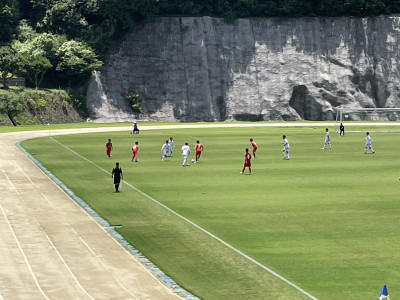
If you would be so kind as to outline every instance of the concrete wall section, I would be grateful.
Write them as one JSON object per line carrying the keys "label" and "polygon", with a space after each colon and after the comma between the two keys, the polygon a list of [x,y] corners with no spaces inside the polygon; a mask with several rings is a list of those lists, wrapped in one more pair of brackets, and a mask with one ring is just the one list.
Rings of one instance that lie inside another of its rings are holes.
{"label": "concrete wall section", "polygon": [[[400,16],[372,18],[239,19],[233,24],[225,24],[223,20],[209,17],[189,18],[161,18],[140,28],[129,34],[114,48],[103,68],[94,74],[88,89],[88,106],[92,118],[98,122],[144,120],[177,121],[254,120],[295,120],[299,119],[322,120],[331,119],[338,107],[400,107],[399,74],[399,50]],[[124,99],[128,93],[139,94],[142,100],[143,113],[137,116],[131,112]]]}

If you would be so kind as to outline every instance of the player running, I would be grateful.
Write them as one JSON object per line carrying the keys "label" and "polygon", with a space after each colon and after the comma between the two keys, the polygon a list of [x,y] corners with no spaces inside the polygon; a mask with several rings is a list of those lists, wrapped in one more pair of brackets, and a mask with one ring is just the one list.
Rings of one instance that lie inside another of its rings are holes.
{"label": "player running", "polygon": [[138,155],[139,147],[139,143],[136,141],[134,146],[132,148],[133,156],[131,161],[134,162],[132,161],[138,162]]}
{"label": "player running", "polygon": [[195,145],[196,150],[196,154],[195,163],[198,162],[202,153],[202,152],[204,149],[203,145],[201,144],[199,140],[196,141],[196,147]]}
{"label": "player running", "polygon": [[185,143],[185,145],[181,147],[183,148],[180,150],[182,150],[183,162],[183,166],[189,166],[188,159],[188,158],[190,154],[191,150],[188,144],[189,143]]}
{"label": "player running", "polygon": [[161,160],[164,161],[166,161],[164,160],[168,157],[169,149],[169,143],[168,145],[169,141],[167,139],[164,145],[163,143],[163,147],[162,145],[161,150],[163,151],[163,155],[161,156]]}
{"label": "player running", "polygon": [[372,147],[372,139],[369,134],[369,132],[366,132],[366,139],[365,154],[366,154],[368,149],[370,149],[372,152],[373,155],[375,152],[373,148]]}
{"label": "player running", "polygon": [[329,146],[329,149],[333,149],[332,148],[330,140],[330,135],[329,130],[330,129],[326,128],[325,138],[324,143],[324,145],[322,149],[327,149],[325,148]]}
{"label": "player running", "polygon": [[174,144],[173,137],[170,137],[169,141],[168,142],[169,148],[168,153],[168,157],[172,157],[173,150]]}
{"label": "player running", "polygon": [[243,169],[241,173],[240,171],[240,174],[244,174],[245,168],[248,167],[249,169],[249,175],[253,174],[252,173],[251,166],[251,159],[252,157],[250,153],[249,154],[249,150],[247,147],[245,150],[245,159]]}
{"label": "player running", "polygon": [[250,141],[253,148],[253,157],[256,158],[256,152],[258,148],[258,147],[255,141],[251,138]]}
{"label": "player running", "polygon": [[113,150],[113,146],[111,140],[112,139],[108,139],[108,143],[107,141],[105,148],[106,146],[106,153],[109,159],[113,158],[112,157],[111,152]]}

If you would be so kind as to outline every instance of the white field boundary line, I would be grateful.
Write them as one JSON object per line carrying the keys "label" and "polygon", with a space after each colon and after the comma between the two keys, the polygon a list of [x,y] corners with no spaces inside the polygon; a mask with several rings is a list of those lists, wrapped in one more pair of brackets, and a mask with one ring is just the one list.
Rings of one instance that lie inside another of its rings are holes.
{"label": "white field boundary line", "polygon": [[[31,155],[17,142],[17,146],[32,163],[39,169],[64,193],[73,200],[73,203],[82,209],[84,213],[96,220],[96,224],[110,237],[111,237],[116,244],[129,254],[135,254],[132,256],[136,261],[144,263],[138,265],[144,270],[153,278],[158,281],[162,281],[174,291],[176,296],[181,299],[198,300],[200,299],[181,287],[168,276],[166,275],[136,249],[131,245],[106,221],[102,218],[81,199],[78,197],[56,177]],[[74,151],[68,148],[64,145],[50,137],[54,141],[85,160],[87,159],[83,157]],[[108,172],[93,163],[88,160],[90,163],[101,169],[103,171]],[[186,298],[181,298],[182,294]],[[78,234],[72,227],[71,229]],[[123,290],[126,290],[125,286]],[[144,264],[148,267],[147,269]],[[154,274],[158,276],[157,278]]]}
{"label": "white field boundary line", "polygon": [[[303,294],[314,300],[319,300],[309,293],[287,279],[282,276],[249,256],[243,252],[237,249],[231,245],[215,235],[200,226],[192,221],[183,216],[157,200],[138,189],[129,183],[124,181],[126,185],[130,186],[134,190],[165,209],[178,217],[182,219],[216,240],[245,258],[268,272],[294,288]],[[108,174],[109,172],[88,159],[53,138],[50,138],[54,141],[63,147],[67,149],[79,157],[101,170]]]}
{"label": "white field boundary line", "polygon": [[[199,129],[222,128],[258,128],[262,127],[266,128],[271,127],[280,127],[284,128],[289,127],[334,127],[336,123],[333,121],[318,121],[302,122],[288,121],[290,122],[252,123],[240,123],[234,122],[230,123],[206,124],[184,124],[174,125],[176,124],[168,125],[144,125],[139,129],[144,131],[151,130],[180,129]],[[89,128],[58,129],[53,129],[50,127],[47,129],[33,131],[9,132],[1,133],[0,135],[10,135],[17,136],[25,134],[32,134],[28,139],[39,137],[57,135],[62,135],[86,133],[114,132],[117,131],[132,131],[132,125],[124,125],[116,127],[102,127],[99,123],[99,127]],[[395,127],[400,126],[400,122],[363,122],[345,122],[345,128],[355,126],[365,127],[388,126],[393,126]]]}

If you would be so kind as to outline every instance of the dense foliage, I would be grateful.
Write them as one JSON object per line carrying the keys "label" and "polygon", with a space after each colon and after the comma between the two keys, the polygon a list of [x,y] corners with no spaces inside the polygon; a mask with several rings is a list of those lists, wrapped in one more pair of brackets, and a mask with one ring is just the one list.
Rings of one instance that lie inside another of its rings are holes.
{"label": "dense foliage", "polygon": [[0,125],[21,124],[39,124],[73,122],[81,122],[86,114],[86,107],[82,105],[82,99],[80,99],[80,94],[73,90],[66,91],[61,89],[45,89],[41,90],[35,89],[16,87],[12,87],[7,90],[0,89]]}
{"label": "dense foliage", "polygon": [[42,82],[55,86],[84,82],[90,75],[91,71],[102,64],[98,57],[102,58],[113,40],[142,22],[153,19],[157,16],[199,16],[206,15],[224,18],[228,21],[233,21],[237,18],[252,17],[288,17],[311,16],[368,16],[400,12],[400,0],[3,0],[0,4],[0,47],[0,74],[1,82],[6,85],[6,79],[11,76],[21,75],[28,79],[34,87],[39,87]]}
{"label": "dense foliage", "polygon": [[160,0],[158,6],[160,14],[208,15],[228,18],[267,17],[292,17],[315,16],[329,16],[333,17],[344,16],[372,16],[382,14],[390,14],[400,12],[400,0],[194,0],[190,1],[184,0]]}

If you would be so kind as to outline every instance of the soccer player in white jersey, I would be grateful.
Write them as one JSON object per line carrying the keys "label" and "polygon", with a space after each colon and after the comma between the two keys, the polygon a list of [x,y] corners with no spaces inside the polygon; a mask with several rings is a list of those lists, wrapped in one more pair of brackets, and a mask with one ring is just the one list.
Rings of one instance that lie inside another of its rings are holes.
{"label": "soccer player in white jersey", "polygon": [[173,137],[170,137],[168,144],[169,146],[169,151],[168,156],[171,157],[172,155],[174,144]]}
{"label": "soccer player in white jersey", "polygon": [[283,152],[283,157],[284,155],[283,159],[289,160],[290,159],[290,155],[289,150],[290,152],[290,147],[288,139],[287,140],[286,135],[283,135],[283,145],[284,143]]}
{"label": "soccer player in white jersey", "polygon": [[162,152],[163,150],[163,155],[161,156],[161,160],[164,161],[168,156],[169,148],[168,139],[163,146],[161,148]]}
{"label": "soccer player in white jersey", "polygon": [[189,166],[188,159],[188,158],[190,154],[191,150],[188,144],[189,143],[185,143],[185,145],[181,147],[183,148],[180,150],[182,150],[183,160],[183,166]]}
{"label": "soccer player in white jersey", "polygon": [[366,132],[366,139],[365,154],[366,154],[368,149],[370,149],[372,152],[373,155],[375,152],[373,148],[372,147],[372,139],[369,134],[369,132]]}
{"label": "soccer player in white jersey", "polygon": [[329,130],[327,127],[326,130],[324,143],[324,147],[321,149],[327,149],[325,148],[329,146],[329,149],[333,149],[332,148],[330,140],[330,135]]}

